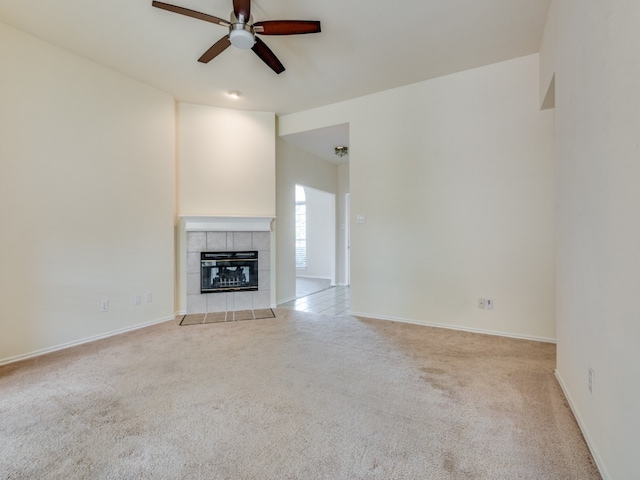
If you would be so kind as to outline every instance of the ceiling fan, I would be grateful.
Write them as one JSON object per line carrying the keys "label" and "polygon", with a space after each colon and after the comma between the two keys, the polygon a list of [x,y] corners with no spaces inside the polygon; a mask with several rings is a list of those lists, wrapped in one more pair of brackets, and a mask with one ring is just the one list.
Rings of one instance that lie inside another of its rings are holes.
{"label": "ceiling fan", "polygon": [[233,10],[230,16],[230,21],[182,7],[153,0],[152,6],[169,11],[223,26],[229,28],[229,33],[223,37],[207,50],[197,61],[207,63],[225,50],[231,45],[243,49],[252,49],[261,60],[265,63],[278,75],[286,69],[276,56],[269,48],[256,34],[267,35],[290,35],[316,33],[321,31],[320,21],[294,20],[278,20],[253,22],[251,14],[251,0],[233,0]]}

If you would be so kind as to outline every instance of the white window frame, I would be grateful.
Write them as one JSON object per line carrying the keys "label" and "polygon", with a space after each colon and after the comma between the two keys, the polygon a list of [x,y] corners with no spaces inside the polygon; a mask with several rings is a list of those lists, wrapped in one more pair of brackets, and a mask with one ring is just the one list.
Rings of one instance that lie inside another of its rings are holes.
{"label": "white window frame", "polygon": [[307,266],[307,208],[305,191],[303,186],[299,185],[295,185],[295,255],[296,269],[301,270],[306,270]]}

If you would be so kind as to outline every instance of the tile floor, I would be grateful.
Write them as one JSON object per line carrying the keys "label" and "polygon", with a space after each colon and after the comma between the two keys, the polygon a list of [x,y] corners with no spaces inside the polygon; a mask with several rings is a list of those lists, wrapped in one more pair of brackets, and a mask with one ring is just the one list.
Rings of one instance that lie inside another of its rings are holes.
{"label": "tile floor", "polygon": [[335,286],[313,294],[298,298],[290,302],[278,305],[279,308],[286,308],[298,311],[302,311],[316,314],[336,316],[348,316],[350,307],[349,290],[349,286]]}

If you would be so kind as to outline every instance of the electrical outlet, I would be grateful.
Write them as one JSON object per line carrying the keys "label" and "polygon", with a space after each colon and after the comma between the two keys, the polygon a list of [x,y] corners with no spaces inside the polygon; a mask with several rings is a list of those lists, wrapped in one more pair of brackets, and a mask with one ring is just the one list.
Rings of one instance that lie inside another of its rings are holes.
{"label": "electrical outlet", "polygon": [[105,299],[101,301],[100,310],[102,312],[107,312],[109,309],[109,301]]}
{"label": "electrical outlet", "polygon": [[588,373],[588,385],[589,391],[592,395],[593,394],[594,382],[594,370],[590,367],[589,366]]}
{"label": "electrical outlet", "polygon": [[153,295],[152,292],[148,292],[146,295],[146,303],[151,303],[153,299]]}
{"label": "electrical outlet", "polygon": [[485,302],[485,309],[492,310],[493,310],[494,304],[493,300],[491,299],[486,299]]}
{"label": "electrical outlet", "polygon": [[140,294],[136,294],[134,297],[134,301],[135,305],[141,305],[142,301],[142,296]]}
{"label": "electrical outlet", "polygon": [[478,307],[479,309],[483,309],[485,308],[486,300],[483,298],[479,298],[478,301]]}

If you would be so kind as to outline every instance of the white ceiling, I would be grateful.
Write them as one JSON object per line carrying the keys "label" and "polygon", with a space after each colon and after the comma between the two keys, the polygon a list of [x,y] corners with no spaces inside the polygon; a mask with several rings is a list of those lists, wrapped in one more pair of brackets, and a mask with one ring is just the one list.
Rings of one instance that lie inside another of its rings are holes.
{"label": "white ceiling", "polygon": [[286,141],[316,156],[324,159],[338,165],[344,164],[348,163],[349,156],[348,154],[342,157],[335,156],[335,147],[349,145],[349,124],[345,123],[328,127],[311,130],[293,134],[283,135],[282,138]]}
{"label": "white ceiling", "polygon": [[[0,0],[0,21],[172,94],[178,101],[246,110],[271,111],[280,115],[304,110],[488,64],[538,52],[550,0],[398,0],[391,2],[376,0],[252,0],[252,14],[255,21],[287,19],[321,20],[322,33],[294,36],[261,36],[287,69],[278,76],[251,51],[231,47],[207,64],[196,62],[200,55],[227,32],[224,27],[151,7],[151,0]],[[163,0],[170,3],[227,19],[232,9],[232,0]],[[243,94],[239,100],[231,100],[224,94],[230,90],[240,90]]]}

